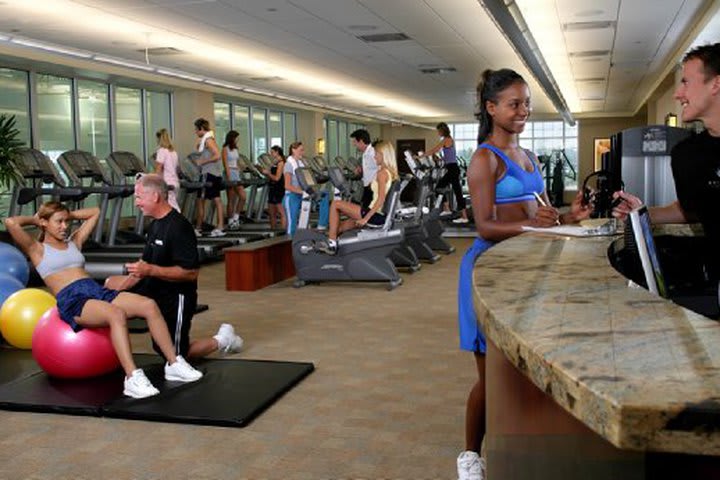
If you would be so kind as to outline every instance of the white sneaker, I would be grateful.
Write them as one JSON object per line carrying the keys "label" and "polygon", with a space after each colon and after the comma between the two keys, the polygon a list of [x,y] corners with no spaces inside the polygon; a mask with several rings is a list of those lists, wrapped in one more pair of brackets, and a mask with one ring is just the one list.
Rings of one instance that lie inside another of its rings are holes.
{"label": "white sneaker", "polygon": [[485,480],[485,460],[479,456],[479,454],[473,451],[464,451],[457,457],[457,464],[458,480]]}
{"label": "white sneaker", "polygon": [[145,375],[143,369],[137,369],[132,372],[131,377],[126,377],[124,381],[124,389],[123,394],[133,398],[145,398],[159,394],[159,390],[155,388]]}
{"label": "white sneaker", "polygon": [[196,236],[197,237],[201,237],[202,235],[202,233],[200,229],[196,228],[195,227],[194,232]]}
{"label": "white sneaker", "polygon": [[192,382],[199,380],[203,375],[202,373],[194,368],[185,361],[183,357],[178,355],[176,358],[176,362],[171,365],[166,362],[164,369],[165,379],[169,381]]}
{"label": "white sneaker", "polygon": [[226,232],[218,228],[214,229],[213,229],[210,234],[210,237],[216,238],[218,237],[222,237],[226,235]]}
{"label": "white sneaker", "polygon": [[219,350],[223,353],[236,353],[240,351],[244,344],[244,340],[239,336],[235,334],[234,328],[231,324],[223,323],[220,327],[217,333],[214,337],[218,343]]}
{"label": "white sneaker", "polygon": [[461,217],[452,220],[452,223],[457,224],[465,224],[469,223],[469,219]]}
{"label": "white sneaker", "polygon": [[327,230],[327,226],[322,225],[318,225],[317,227],[317,231],[325,231]]}
{"label": "white sneaker", "polygon": [[450,216],[452,215],[452,211],[443,211],[438,215],[441,217],[445,217]]}

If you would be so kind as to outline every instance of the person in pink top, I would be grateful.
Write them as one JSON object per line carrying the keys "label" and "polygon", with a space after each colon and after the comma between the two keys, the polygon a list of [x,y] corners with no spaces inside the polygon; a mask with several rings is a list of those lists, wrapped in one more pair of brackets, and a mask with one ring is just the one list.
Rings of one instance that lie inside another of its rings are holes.
{"label": "person in pink top", "polygon": [[168,193],[168,202],[176,211],[181,212],[177,201],[177,193],[180,186],[180,183],[177,171],[178,167],[178,155],[174,148],[169,132],[165,128],[161,128],[156,134],[158,149],[156,153],[156,165],[155,172],[161,176],[167,185],[174,187]]}

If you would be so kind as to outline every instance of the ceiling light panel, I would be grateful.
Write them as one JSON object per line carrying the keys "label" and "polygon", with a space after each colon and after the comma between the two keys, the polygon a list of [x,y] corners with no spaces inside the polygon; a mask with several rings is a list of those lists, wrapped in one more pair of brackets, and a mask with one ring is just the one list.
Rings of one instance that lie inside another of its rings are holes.
{"label": "ceiling light panel", "polygon": [[[310,90],[336,91],[352,99],[363,99],[361,101],[387,105],[389,109],[397,114],[418,117],[435,117],[443,115],[447,112],[424,106],[415,99],[387,101],[386,89],[381,86],[374,88],[365,83],[339,73],[326,70],[307,63],[302,65],[294,61],[288,62],[284,57],[276,65],[277,55],[259,55],[253,50],[247,50],[243,44],[225,42],[211,43],[207,36],[199,35],[197,39],[189,35],[203,31],[198,29],[179,33],[150,25],[146,22],[157,21],[156,16],[148,14],[148,8],[142,14],[146,20],[142,22],[119,16],[67,0],[45,0],[41,2],[17,2],[8,8],[25,16],[40,17],[55,23],[57,31],[72,31],[78,28],[73,19],[80,18],[86,19],[83,25],[84,34],[93,34],[99,39],[107,39],[107,32],[122,32],[106,42],[148,39],[149,46],[172,46],[191,55],[192,62],[186,70],[192,75],[192,71],[205,72],[207,64],[217,69],[219,65],[233,65],[243,73],[254,76],[277,75],[280,71],[289,72],[288,87],[300,95]],[[162,23],[177,29],[179,24],[174,15],[172,21]],[[141,16],[138,9],[126,16]],[[141,54],[133,52],[132,58],[138,60]],[[244,2],[240,2],[245,9],[249,7]],[[175,68],[166,68],[169,72]]]}
{"label": "ceiling light panel", "polygon": [[565,40],[556,8],[555,0],[517,0],[517,5],[522,15],[526,20],[527,24],[536,43],[563,96],[570,111],[579,112],[580,106],[572,68],[569,59]]}
{"label": "ceiling light panel", "polygon": [[619,4],[619,0],[595,0],[589,1],[567,0],[557,0],[556,3],[558,13],[561,23],[591,22],[610,21],[616,21]]}
{"label": "ceiling light panel", "polygon": [[591,50],[611,50],[613,46],[613,42],[615,35],[615,31],[614,27],[607,27],[609,28],[585,30],[565,30],[564,35],[566,44],[569,53],[586,51]]}

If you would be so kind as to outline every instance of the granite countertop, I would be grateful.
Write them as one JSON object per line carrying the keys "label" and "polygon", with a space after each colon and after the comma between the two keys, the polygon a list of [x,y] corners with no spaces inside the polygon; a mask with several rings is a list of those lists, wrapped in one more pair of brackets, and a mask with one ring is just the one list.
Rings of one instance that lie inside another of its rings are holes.
{"label": "granite countertop", "polygon": [[720,324],[638,288],[628,288],[627,280],[610,266],[606,253],[612,237],[571,238],[534,234],[525,234],[497,244],[478,259],[474,274],[476,311],[488,337],[518,369],[571,414],[617,447],[624,449],[720,455]]}

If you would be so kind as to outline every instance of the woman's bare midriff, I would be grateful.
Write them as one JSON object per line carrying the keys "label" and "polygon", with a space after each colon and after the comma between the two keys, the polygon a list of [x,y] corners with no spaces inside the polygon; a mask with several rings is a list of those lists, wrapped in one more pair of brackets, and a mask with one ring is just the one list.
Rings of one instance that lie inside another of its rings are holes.
{"label": "woman's bare midriff", "polygon": [[65,287],[78,280],[86,278],[90,278],[86,271],[82,268],[78,267],[72,267],[74,268],[69,268],[50,275],[43,280],[47,286],[55,296]]}

